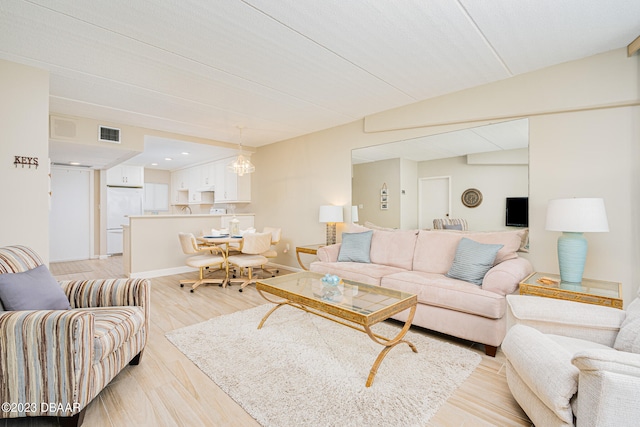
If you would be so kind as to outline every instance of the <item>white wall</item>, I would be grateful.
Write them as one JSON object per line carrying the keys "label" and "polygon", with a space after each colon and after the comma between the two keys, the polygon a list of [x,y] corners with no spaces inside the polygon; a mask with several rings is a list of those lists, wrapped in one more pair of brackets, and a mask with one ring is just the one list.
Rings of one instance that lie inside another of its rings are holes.
{"label": "white wall", "polygon": [[[450,218],[464,218],[469,225],[469,230],[498,230],[505,229],[505,197],[525,197],[529,194],[528,183],[528,165],[469,165],[465,155],[451,158],[429,161],[419,163],[419,177],[451,176],[451,192],[452,196]],[[470,188],[478,189],[483,195],[482,203],[474,208],[467,207],[462,203],[461,196],[463,192]]]}
{"label": "white wall", "polygon": [[[625,301],[630,302],[640,284],[640,221],[639,160],[640,112],[639,55],[628,58],[624,48],[596,56],[563,64],[487,85],[436,98],[375,115],[341,126],[259,148],[252,158],[257,168],[252,180],[257,229],[264,225],[280,225],[283,229],[283,244],[304,245],[323,241],[324,225],[317,222],[318,206],[325,204],[351,205],[351,149],[479,125],[516,117],[530,117],[530,219],[531,251],[529,258],[537,271],[558,272],[555,243],[558,234],[544,230],[546,204],[550,198],[578,196],[605,197],[612,232],[586,236],[592,244],[584,276],[596,279],[622,281]],[[278,256],[276,262],[297,267],[295,252]]]}
{"label": "white wall", "polygon": [[535,117],[531,119],[531,132],[530,229],[531,260],[538,271],[558,272],[556,245],[558,232],[544,231],[547,201],[551,199],[569,197],[604,197],[610,232],[586,234],[589,246],[584,276],[596,279],[622,281],[625,300],[628,304],[638,289],[640,272],[640,106],[611,109],[605,109]]}
{"label": "white wall", "polygon": [[[0,183],[2,187],[2,195],[0,205],[0,246],[20,244],[31,247],[42,257],[46,264],[49,260],[49,204],[48,129],[49,79],[47,71],[0,60]],[[38,157],[39,167],[14,167],[14,156]]]}
{"label": "white wall", "polygon": [[[363,207],[359,209],[359,224],[370,222],[382,227],[401,228],[401,214],[402,210],[401,185],[402,172],[400,159],[396,158],[374,162],[353,165],[353,188],[352,203]],[[381,210],[381,192],[383,184],[387,186],[387,210]]]}
{"label": "white wall", "polygon": [[418,162],[406,159],[401,159],[401,181],[400,190],[401,218],[400,229],[418,229]]}

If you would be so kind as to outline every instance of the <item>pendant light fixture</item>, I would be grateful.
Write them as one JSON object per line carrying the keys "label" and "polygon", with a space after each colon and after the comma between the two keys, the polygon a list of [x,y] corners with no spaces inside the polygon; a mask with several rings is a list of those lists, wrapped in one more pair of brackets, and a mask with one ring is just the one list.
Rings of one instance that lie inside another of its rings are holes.
{"label": "pendant light fixture", "polygon": [[238,126],[239,131],[240,135],[239,152],[238,156],[230,163],[228,164],[227,169],[232,172],[240,176],[249,173],[253,173],[255,170],[255,166],[251,163],[249,159],[244,157],[242,150],[242,127]]}

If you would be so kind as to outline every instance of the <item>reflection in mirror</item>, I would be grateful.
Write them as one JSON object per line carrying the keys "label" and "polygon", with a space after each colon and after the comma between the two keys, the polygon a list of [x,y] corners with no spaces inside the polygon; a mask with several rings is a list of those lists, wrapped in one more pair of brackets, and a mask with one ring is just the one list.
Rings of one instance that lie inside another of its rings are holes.
{"label": "reflection in mirror", "polygon": [[[507,197],[528,197],[528,119],[521,119],[434,135],[421,137],[352,150],[352,204],[358,207],[359,224],[369,222],[384,227],[405,229],[422,228],[433,229],[433,220],[440,218],[464,219],[469,230],[480,231],[509,229],[505,224],[505,205]],[[384,185],[387,189],[385,195],[381,194]],[[476,205],[478,195],[482,200]],[[468,200],[462,200],[465,193]]]}

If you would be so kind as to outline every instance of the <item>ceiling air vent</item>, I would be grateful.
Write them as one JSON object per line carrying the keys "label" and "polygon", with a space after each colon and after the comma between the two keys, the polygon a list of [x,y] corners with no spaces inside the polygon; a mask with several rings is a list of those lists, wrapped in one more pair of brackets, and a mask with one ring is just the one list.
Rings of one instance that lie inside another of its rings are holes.
{"label": "ceiling air vent", "polygon": [[103,126],[99,126],[99,141],[106,142],[115,143],[120,144],[120,129],[107,127]]}
{"label": "ceiling air vent", "polygon": [[51,115],[50,120],[50,137],[54,139],[59,139],[63,138],[68,139],[72,139],[76,138],[76,125],[75,121],[55,117]]}

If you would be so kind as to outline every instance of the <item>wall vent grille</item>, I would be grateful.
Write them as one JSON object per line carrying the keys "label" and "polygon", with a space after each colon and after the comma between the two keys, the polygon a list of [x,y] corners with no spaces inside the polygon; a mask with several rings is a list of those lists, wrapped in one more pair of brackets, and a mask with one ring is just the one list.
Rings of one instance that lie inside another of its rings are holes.
{"label": "wall vent grille", "polygon": [[116,128],[112,128],[103,126],[99,126],[98,140],[103,142],[116,143],[118,144],[121,143],[120,138],[120,129]]}

